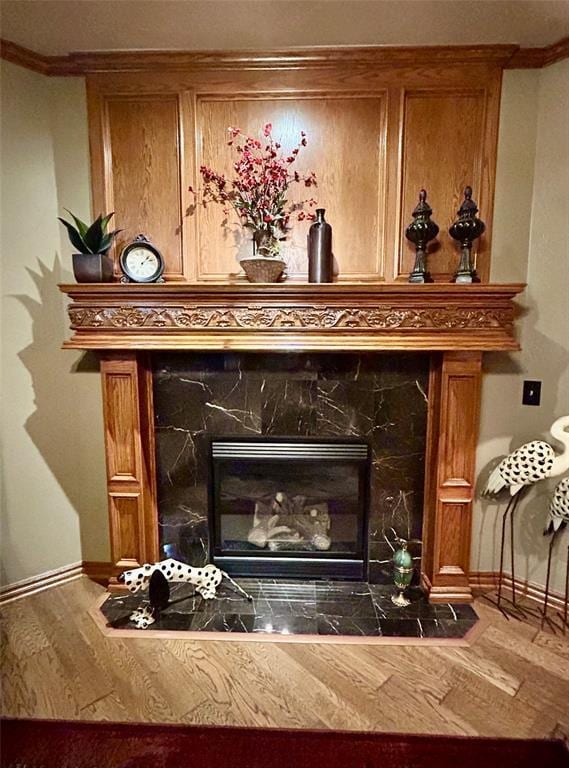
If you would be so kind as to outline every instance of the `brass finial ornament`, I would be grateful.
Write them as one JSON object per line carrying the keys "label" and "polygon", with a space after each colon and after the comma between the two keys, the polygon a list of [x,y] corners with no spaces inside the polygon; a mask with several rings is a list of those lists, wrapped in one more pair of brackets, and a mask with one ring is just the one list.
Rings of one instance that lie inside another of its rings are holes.
{"label": "brass finial ornament", "polygon": [[425,189],[422,189],[419,194],[419,201],[412,214],[414,220],[407,228],[405,232],[406,238],[414,244],[416,249],[416,255],[414,267],[408,278],[408,283],[419,283],[432,282],[426,268],[426,256],[428,243],[436,237],[439,231],[438,225],[430,218],[433,212],[426,201],[427,193]]}
{"label": "brass finial ornament", "polygon": [[461,253],[458,269],[454,277],[454,283],[470,283],[478,281],[472,259],[472,242],[482,235],[486,227],[484,222],[476,216],[478,209],[476,204],[472,199],[472,188],[468,185],[464,191],[464,200],[457,214],[458,217],[448,230],[451,237],[460,243]]}

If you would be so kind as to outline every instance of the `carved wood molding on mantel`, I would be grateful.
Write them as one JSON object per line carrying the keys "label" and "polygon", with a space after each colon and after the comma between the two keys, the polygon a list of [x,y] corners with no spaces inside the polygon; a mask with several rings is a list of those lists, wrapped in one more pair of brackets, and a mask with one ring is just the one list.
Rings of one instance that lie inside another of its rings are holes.
{"label": "carved wood molding on mantel", "polygon": [[185,349],[282,351],[291,350],[386,350],[495,351],[520,349],[514,334],[514,297],[524,289],[523,284],[461,286],[452,284],[338,284],[320,285],[296,283],[254,285],[246,283],[224,284],[191,284],[178,282],[152,285],[96,284],[61,285],[60,289],[72,299],[68,309],[73,334],[63,347],[85,349]]}

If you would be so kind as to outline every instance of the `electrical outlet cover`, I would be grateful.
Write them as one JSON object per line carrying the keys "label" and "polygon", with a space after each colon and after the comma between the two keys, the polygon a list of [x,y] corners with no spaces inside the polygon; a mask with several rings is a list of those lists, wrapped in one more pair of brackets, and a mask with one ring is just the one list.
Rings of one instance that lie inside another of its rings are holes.
{"label": "electrical outlet cover", "polygon": [[522,405],[539,406],[541,397],[541,381],[535,381],[525,380],[523,384],[523,390]]}

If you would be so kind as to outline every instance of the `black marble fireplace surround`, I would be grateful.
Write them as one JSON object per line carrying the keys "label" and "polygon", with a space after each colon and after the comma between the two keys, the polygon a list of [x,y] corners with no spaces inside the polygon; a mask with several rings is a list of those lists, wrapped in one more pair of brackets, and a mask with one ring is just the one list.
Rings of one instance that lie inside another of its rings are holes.
{"label": "black marble fireplace surround", "polygon": [[362,577],[372,584],[392,584],[391,550],[383,535],[392,536],[392,527],[401,537],[418,541],[410,546],[418,573],[420,569],[423,495],[428,393],[429,355],[418,353],[331,354],[327,353],[183,353],[155,353],[153,363],[160,540],[161,553],[199,566],[211,558],[208,530],[208,492],[210,472],[210,446],[212,437],[277,437],[360,438],[371,446],[371,462],[367,540],[368,563]]}

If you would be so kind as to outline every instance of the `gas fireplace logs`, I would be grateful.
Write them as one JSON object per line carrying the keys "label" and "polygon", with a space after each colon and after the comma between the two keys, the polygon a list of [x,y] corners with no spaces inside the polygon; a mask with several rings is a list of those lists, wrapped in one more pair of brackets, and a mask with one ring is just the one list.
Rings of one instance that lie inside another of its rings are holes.
{"label": "gas fireplace logs", "polygon": [[306,504],[306,497],[298,495],[289,498],[284,492],[277,492],[269,504],[256,501],[253,524],[248,535],[248,542],[260,548],[267,547],[271,551],[309,546],[320,551],[326,551],[331,547],[330,528],[330,517],[327,503]]}

